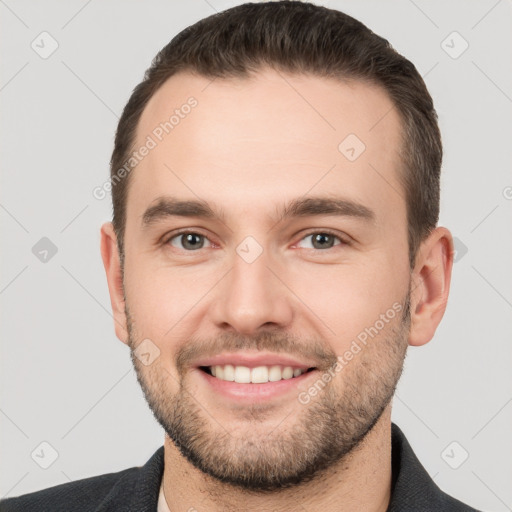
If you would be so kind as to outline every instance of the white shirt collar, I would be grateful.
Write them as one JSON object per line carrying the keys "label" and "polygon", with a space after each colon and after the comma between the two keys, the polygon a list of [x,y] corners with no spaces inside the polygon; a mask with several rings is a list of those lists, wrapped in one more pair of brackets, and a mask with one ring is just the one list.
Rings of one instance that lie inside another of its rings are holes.
{"label": "white shirt collar", "polygon": [[163,480],[162,483],[160,487],[160,489],[157,508],[157,512],[171,512],[166,501],[163,490]]}

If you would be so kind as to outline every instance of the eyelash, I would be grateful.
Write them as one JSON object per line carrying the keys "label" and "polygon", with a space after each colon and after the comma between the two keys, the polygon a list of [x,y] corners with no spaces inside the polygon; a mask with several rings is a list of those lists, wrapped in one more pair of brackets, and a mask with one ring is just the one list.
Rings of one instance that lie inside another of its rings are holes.
{"label": "eyelash", "polygon": [[[317,234],[323,234],[332,236],[340,241],[340,244],[335,245],[332,247],[325,249],[310,249],[316,252],[326,252],[340,246],[349,246],[352,244],[345,239],[341,237],[336,233],[328,229],[322,230],[315,229],[303,235],[299,242],[312,235]],[[192,230],[188,229],[185,229],[180,231],[173,233],[169,236],[164,238],[162,245],[167,246],[170,241],[179,236],[189,234],[193,234],[201,236],[208,240],[212,243],[207,236],[197,231]],[[197,251],[191,250],[183,250],[184,252],[188,252],[192,253]]]}

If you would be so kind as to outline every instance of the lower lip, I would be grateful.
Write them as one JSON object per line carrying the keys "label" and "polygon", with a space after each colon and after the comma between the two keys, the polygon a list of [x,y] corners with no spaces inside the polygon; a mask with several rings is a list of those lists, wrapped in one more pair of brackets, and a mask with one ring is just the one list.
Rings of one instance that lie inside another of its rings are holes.
{"label": "lower lip", "polygon": [[317,373],[317,370],[310,371],[290,379],[282,379],[279,381],[264,383],[237,383],[233,381],[227,381],[217,378],[202,370],[196,369],[205,381],[215,392],[232,400],[244,402],[257,403],[263,402],[287,393],[295,391],[298,395],[300,391],[298,387],[300,384],[302,389],[305,389],[303,383],[313,375]]}

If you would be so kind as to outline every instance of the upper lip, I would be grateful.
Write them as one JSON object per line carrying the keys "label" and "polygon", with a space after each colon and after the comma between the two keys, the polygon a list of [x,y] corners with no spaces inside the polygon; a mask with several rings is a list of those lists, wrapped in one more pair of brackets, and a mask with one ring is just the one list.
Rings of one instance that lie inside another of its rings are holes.
{"label": "upper lip", "polygon": [[318,366],[312,362],[309,363],[284,354],[266,353],[251,353],[247,352],[227,353],[221,354],[208,358],[202,359],[196,362],[194,366],[199,367],[203,366],[208,367],[217,365],[222,366],[229,364],[235,366],[245,366],[251,368],[262,366],[289,366],[295,368],[306,369]]}

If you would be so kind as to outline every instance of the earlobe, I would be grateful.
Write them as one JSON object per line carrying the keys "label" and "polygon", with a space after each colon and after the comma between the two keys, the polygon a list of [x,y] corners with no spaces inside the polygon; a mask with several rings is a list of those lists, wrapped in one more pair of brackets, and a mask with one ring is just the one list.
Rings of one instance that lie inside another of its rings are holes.
{"label": "earlobe", "polygon": [[101,254],[107,278],[116,335],[123,343],[128,343],[128,336],[125,311],[125,306],[123,284],[119,254],[117,244],[117,238],[111,222],[107,222],[102,225],[100,234],[101,236]]}
{"label": "earlobe", "polygon": [[443,227],[437,227],[421,245],[411,281],[411,327],[409,337],[409,344],[413,346],[420,346],[429,342],[433,337],[446,309],[449,293],[453,263],[453,238],[449,230]]}

